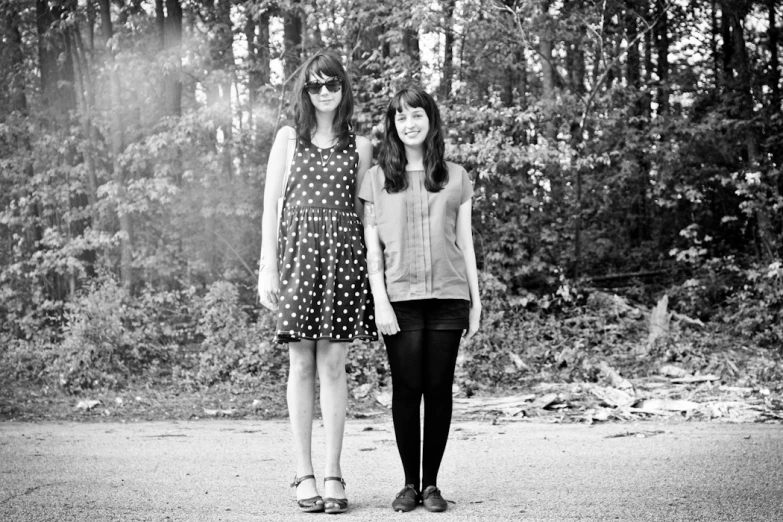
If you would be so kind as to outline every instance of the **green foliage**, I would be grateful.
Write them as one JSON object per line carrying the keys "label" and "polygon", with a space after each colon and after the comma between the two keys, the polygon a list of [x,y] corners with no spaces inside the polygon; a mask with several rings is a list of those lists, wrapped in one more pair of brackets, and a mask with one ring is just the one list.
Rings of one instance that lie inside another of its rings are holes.
{"label": "green foliage", "polygon": [[66,306],[66,324],[64,328],[64,338],[56,350],[56,362],[52,369],[60,386],[71,393],[95,387],[119,387],[133,376],[148,372],[155,374],[154,369],[169,358],[188,328],[175,322],[181,312],[168,307],[178,305],[179,296],[172,294],[144,294],[141,298],[131,299],[128,293],[110,276],[103,276],[92,283]]}
{"label": "green foliage", "polygon": [[735,327],[737,332],[761,346],[767,347],[781,351],[783,344],[783,264],[779,260],[766,266],[756,265],[742,271],[740,280],[734,286],[735,291],[730,293],[721,318],[725,323]]}
{"label": "green foliage", "polygon": [[349,389],[354,389],[362,385],[371,385],[377,389],[390,384],[390,370],[385,349],[381,341],[369,342],[356,341],[349,346],[346,359],[346,371]]}
{"label": "green foliage", "polygon": [[[70,392],[94,386],[120,386],[135,375],[156,375],[176,355],[175,377],[198,386],[231,381],[251,385],[282,377],[288,354],[270,343],[272,315],[253,306],[266,164],[275,130],[291,118],[278,65],[288,71],[296,51],[281,43],[283,15],[294,9],[305,19],[302,51],[328,46],[342,55],[355,80],[356,130],[378,141],[384,109],[395,89],[419,81],[436,94],[446,125],[449,159],[464,165],[475,179],[474,234],[486,297],[487,326],[472,344],[471,380],[482,384],[507,365],[512,350],[533,368],[584,368],[579,355],[599,342],[579,328],[570,333],[561,322],[587,312],[585,277],[648,270],[667,271],[659,287],[627,289],[643,301],[670,286],[673,308],[694,317],[736,325],[743,339],[773,347],[780,341],[780,285],[775,266],[783,246],[783,121],[771,82],[766,3],[745,2],[744,42],[720,41],[739,33],[720,30],[722,6],[665,4],[670,42],[665,57],[658,56],[662,42],[650,33],[630,47],[632,32],[650,29],[659,13],[606,2],[458,2],[450,20],[444,3],[414,0],[392,3],[321,0],[311,3],[233,2],[228,13],[206,3],[179,1],[187,21],[181,48],[161,48],[156,15],[149,2],[110,12],[114,38],[87,40],[87,2],[68,3],[47,29],[52,44],[81,38],[76,52],[44,68],[33,3],[4,7],[0,112],[0,337],[4,367],[16,378],[43,380],[55,375]],[[385,355],[377,342],[352,346],[348,370],[352,385],[387,382]],[[168,111],[163,78],[181,80],[181,111]],[[717,52],[744,44],[748,55],[714,56],[697,43],[715,38]],[[540,44],[552,41],[552,77],[545,77]],[[268,29],[272,62],[265,62],[267,46],[245,41],[249,28],[261,39]],[[451,28],[455,40],[448,69],[445,33]],[[499,382],[512,383],[519,372],[503,372]],[[656,68],[668,62],[668,77]]]}
{"label": "green foliage", "polygon": [[278,380],[283,366],[283,361],[287,361],[287,351],[270,342],[274,331],[271,314],[263,313],[256,324],[250,324],[249,315],[240,302],[237,287],[229,282],[219,281],[210,285],[207,294],[197,302],[196,311],[199,317],[197,331],[202,337],[200,349],[198,368],[194,376],[195,382],[201,385],[210,385],[222,382],[229,382],[242,385],[250,385]]}

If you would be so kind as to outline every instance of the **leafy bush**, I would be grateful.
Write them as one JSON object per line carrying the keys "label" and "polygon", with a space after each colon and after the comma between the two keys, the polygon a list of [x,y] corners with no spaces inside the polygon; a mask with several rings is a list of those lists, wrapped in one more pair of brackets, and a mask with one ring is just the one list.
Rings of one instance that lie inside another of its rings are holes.
{"label": "leafy bush", "polygon": [[349,346],[346,361],[346,370],[349,389],[368,384],[380,388],[390,384],[390,370],[385,349],[381,341],[373,342],[355,342]]}
{"label": "leafy bush", "polygon": [[202,337],[199,364],[195,379],[198,384],[209,385],[224,382],[251,384],[262,382],[266,379],[277,379],[287,357],[287,351],[281,349],[270,342],[273,330],[272,314],[262,313],[255,325],[250,323],[249,315],[241,305],[237,287],[228,281],[218,281],[211,285],[206,295],[198,301],[197,307],[198,323],[197,331]]}
{"label": "leafy bush", "polygon": [[56,361],[56,345],[39,340],[24,340],[0,333],[0,382],[30,382],[38,385],[48,380],[49,370]]}
{"label": "leafy bush", "polygon": [[53,369],[58,375],[59,384],[69,392],[100,386],[114,387],[124,383],[132,374],[139,374],[153,366],[157,366],[174,349],[177,333],[167,321],[161,319],[162,313],[160,305],[172,297],[145,293],[138,299],[131,299],[127,292],[110,276],[102,276],[77,295],[73,301],[67,304],[66,322],[63,341],[56,351],[58,357]]}
{"label": "leafy bush", "polygon": [[737,332],[763,346],[775,348],[781,350],[783,346],[783,263],[776,261],[766,266],[757,265],[743,271],[741,284],[736,285],[727,301],[728,306],[722,311],[722,318],[725,323],[733,325]]}

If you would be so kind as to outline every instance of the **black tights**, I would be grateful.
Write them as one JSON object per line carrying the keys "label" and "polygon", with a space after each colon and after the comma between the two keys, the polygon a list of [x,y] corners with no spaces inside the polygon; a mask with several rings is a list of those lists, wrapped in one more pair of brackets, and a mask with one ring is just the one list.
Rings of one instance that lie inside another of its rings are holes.
{"label": "black tights", "polygon": [[438,472],[447,442],[452,412],[452,386],[456,361],[462,330],[418,330],[414,331],[402,331],[392,336],[383,336],[391,369],[393,390],[392,413],[396,439],[405,475],[405,482],[419,488],[420,448],[420,408],[422,395],[424,399],[424,432],[421,487],[436,486]]}

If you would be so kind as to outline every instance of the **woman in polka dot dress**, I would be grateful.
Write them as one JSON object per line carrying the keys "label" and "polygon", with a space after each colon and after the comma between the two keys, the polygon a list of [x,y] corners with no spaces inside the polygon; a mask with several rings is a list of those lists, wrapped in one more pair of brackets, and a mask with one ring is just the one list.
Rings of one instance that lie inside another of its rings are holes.
{"label": "woman in polka dot dress", "polygon": [[[337,58],[320,51],[301,66],[294,89],[294,106],[296,129],[285,127],[278,132],[270,154],[264,200],[263,238],[279,238],[262,241],[258,296],[264,305],[277,311],[276,341],[288,344],[290,363],[287,396],[296,456],[296,475],[292,486],[297,488],[299,509],[308,512],[342,513],[347,510],[340,460],[347,404],[346,353],[348,343],[357,339],[377,339],[367,272],[360,202],[356,197],[356,190],[371,162],[373,145],[366,139],[351,133],[353,99],[349,77]],[[318,495],[311,457],[311,442],[316,370],[320,381],[320,402],[326,435],[325,498]],[[278,198],[283,189],[289,147],[294,147],[279,227],[277,222]]]}

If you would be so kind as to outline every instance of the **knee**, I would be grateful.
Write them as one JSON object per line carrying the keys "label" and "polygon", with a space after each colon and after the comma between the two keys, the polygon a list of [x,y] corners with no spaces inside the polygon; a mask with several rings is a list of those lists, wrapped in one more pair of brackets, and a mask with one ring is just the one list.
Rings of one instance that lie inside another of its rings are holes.
{"label": "knee", "polygon": [[399,404],[419,406],[424,391],[422,387],[414,385],[411,383],[393,383],[393,401]]}
{"label": "knee", "polygon": [[452,399],[452,381],[447,382],[437,383],[430,383],[424,388],[423,393],[426,399],[433,403],[451,403]]}
{"label": "knee", "polygon": [[335,382],[347,379],[346,378],[345,362],[343,360],[335,358],[336,359],[326,359],[322,361],[319,361],[318,369],[319,377],[322,381]]}
{"label": "knee", "polygon": [[301,354],[294,355],[292,354],[290,358],[290,378],[300,380],[313,380],[315,375],[315,369],[316,367],[314,358],[300,355]]}

